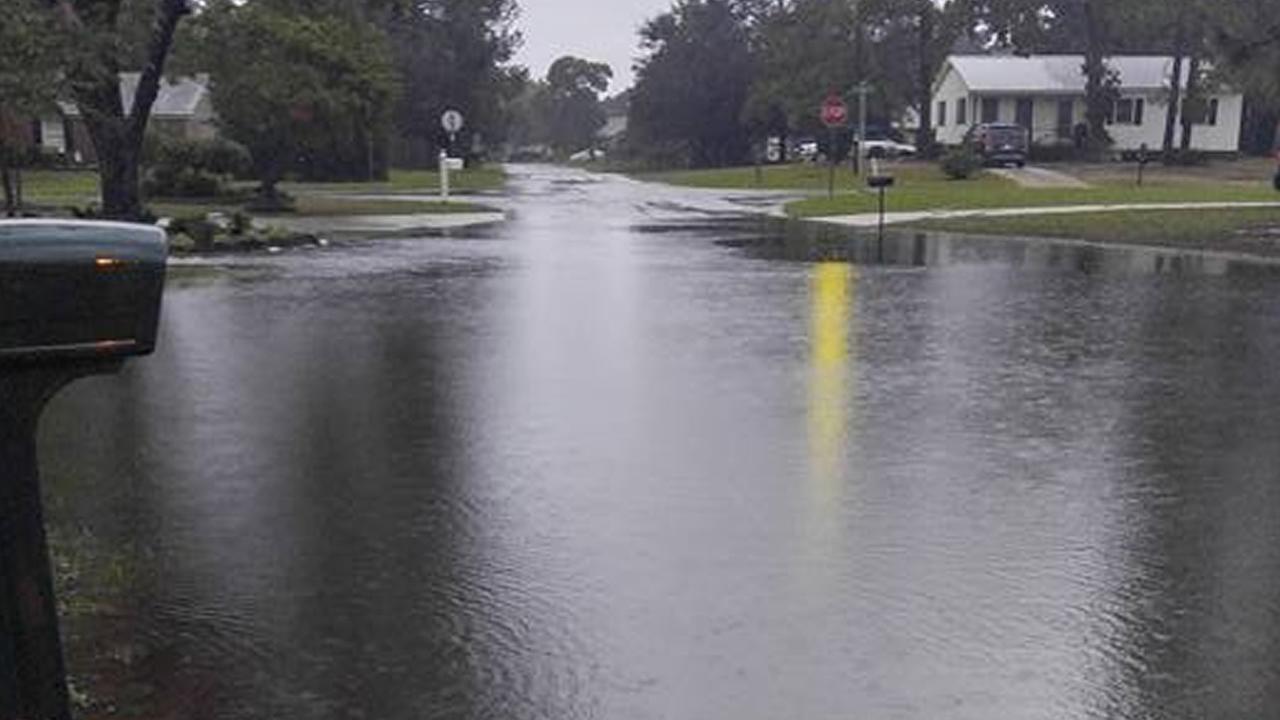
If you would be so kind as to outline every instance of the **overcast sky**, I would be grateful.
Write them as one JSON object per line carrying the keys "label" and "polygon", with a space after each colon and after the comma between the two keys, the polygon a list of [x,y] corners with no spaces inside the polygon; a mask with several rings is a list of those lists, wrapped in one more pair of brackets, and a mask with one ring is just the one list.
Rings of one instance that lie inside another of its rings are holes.
{"label": "overcast sky", "polygon": [[631,67],[634,58],[639,54],[637,31],[644,21],[670,8],[673,0],[518,0],[522,10],[519,25],[524,35],[524,46],[517,56],[517,62],[529,67],[534,77],[544,77],[550,64],[563,55],[573,55],[609,64],[614,69],[614,80],[610,90],[611,94],[625,89],[631,85],[633,78]]}

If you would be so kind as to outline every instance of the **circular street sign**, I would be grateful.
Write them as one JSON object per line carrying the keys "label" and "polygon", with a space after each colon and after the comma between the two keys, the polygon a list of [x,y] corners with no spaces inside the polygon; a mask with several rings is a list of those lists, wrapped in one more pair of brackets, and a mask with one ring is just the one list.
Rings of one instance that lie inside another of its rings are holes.
{"label": "circular street sign", "polygon": [[846,104],[837,95],[832,95],[826,99],[822,107],[821,116],[822,122],[829,127],[839,127],[847,125],[849,117],[848,108]]}
{"label": "circular street sign", "polygon": [[464,117],[458,110],[448,110],[441,116],[441,124],[444,130],[449,133],[457,133],[464,127]]}

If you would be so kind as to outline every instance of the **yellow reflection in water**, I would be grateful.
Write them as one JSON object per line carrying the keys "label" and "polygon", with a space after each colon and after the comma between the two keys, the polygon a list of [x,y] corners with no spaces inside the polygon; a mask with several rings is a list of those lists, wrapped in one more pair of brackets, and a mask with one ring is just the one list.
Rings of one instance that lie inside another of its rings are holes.
{"label": "yellow reflection in water", "polygon": [[828,522],[837,511],[841,503],[851,419],[850,394],[850,374],[853,351],[853,329],[856,318],[857,267],[844,263],[821,263],[814,267],[811,291],[811,349],[808,416],[810,449],[811,506],[816,514]]}

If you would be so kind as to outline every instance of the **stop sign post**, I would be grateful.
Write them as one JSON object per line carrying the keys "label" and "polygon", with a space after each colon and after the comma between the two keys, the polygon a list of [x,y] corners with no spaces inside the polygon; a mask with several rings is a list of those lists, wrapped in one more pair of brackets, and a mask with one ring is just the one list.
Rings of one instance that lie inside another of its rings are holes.
{"label": "stop sign post", "polygon": [[829,128],[834,129],[846,126],[848,122],[848,107],[838,95],[832,94],[824,101],[821,113],[821,118],[824,124]]}
{"label": "stop sign post", "polygon": [[820,116],[823,123],[829,130],[829,145],[828,150],[829,172],[829,198],[834,198],[835,172],[835,151],[838,129],[848,126],[848,108],[840,96],[833,92],[827,97],[822,106]]}

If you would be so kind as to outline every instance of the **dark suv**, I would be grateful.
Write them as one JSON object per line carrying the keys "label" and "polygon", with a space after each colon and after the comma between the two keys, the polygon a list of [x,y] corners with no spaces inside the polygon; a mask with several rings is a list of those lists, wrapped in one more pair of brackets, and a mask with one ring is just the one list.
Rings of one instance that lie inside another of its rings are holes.
{"label": "dark suv", "polygon": [[972,126],[965,136],[964,144],[972,149],[987,165],[1002,165],[1013,164],[1023,168],[1027,163],[1030,141],[1028,130],[1020,125],[991,123]]}

